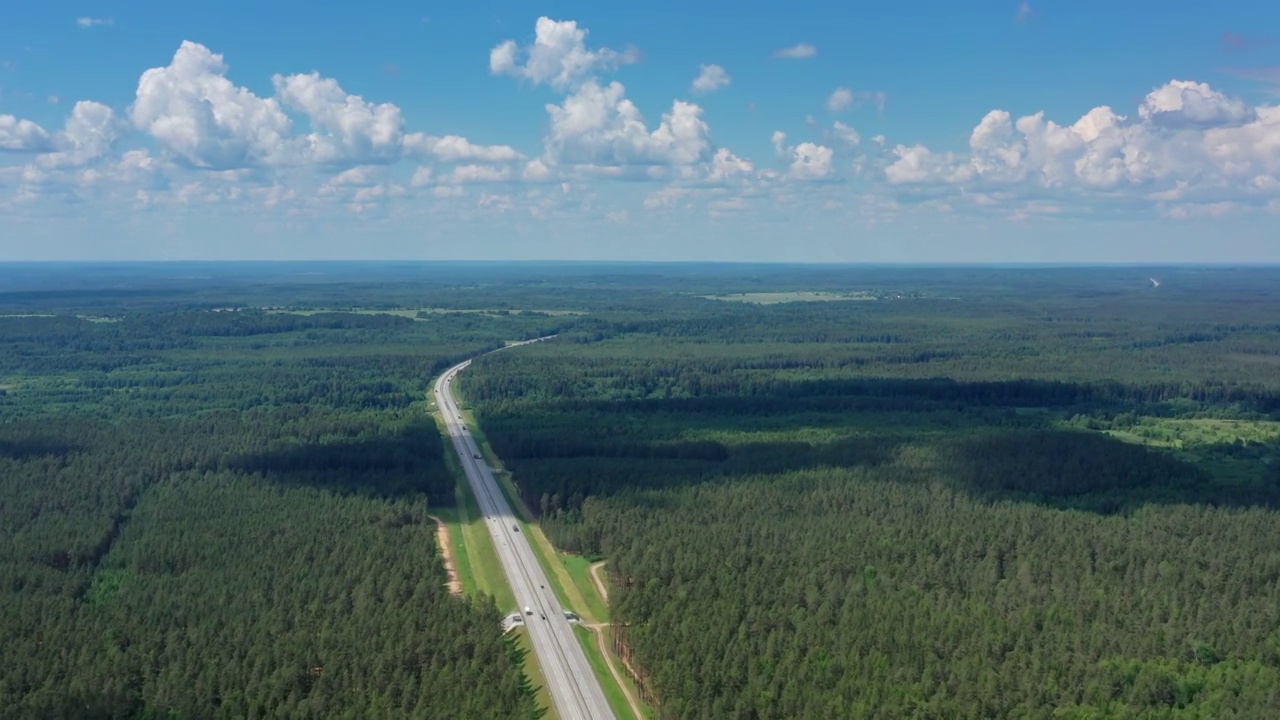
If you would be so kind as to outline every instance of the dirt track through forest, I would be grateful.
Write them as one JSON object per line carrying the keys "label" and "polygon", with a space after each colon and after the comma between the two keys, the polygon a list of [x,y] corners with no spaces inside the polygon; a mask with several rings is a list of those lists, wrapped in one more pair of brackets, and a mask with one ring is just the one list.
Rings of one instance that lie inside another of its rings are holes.
{"label": "dirt track through forest", "polygon": [[601,561],[591,565],[589,569],[596,587],[601,597],[607,602],[608,600],[608,591],[599,573],[606,561]]}
{"label": "dirt track through forest", "polygon": [[612,655],[605,641],[605,630],[608,626],[604,624],[584,624],[596,637],[598,649],[617,685],[622,691],[634,715],[637,720],[644,720],[645,716],[616,666]]}

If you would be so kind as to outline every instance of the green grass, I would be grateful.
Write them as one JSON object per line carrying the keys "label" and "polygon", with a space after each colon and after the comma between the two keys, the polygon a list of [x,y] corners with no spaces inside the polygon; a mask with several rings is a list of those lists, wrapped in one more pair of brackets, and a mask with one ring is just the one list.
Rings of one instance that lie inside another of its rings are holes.
{"label": "green grass", "polygon": [[1232,443],[1239,441],[1254,443],[1266,443],[1280,441],[1280,422],[1208,418],[1182,419],[1144,417],[1139,418],[1137,423],[1121,430],[1114,430],[1110,433],[1117,438],[1145,444],[1167,447],[1189,447],[1197,445]]}
{"label": "green grass", "polygon": [[[574,628],[574,633],[583,649],[590,665],[597,676],[602,679],[603,689],[611,708],[617,718],[632,718],[634,714],[624,692],[615,680],[597,644],[597,639],[593,631],[577,624]],[[638,692],[619,663],[619,672],[633,697],[637,698],[637,702],[646,719],[652,717],[652,710],[648,708],[640,701]]]}
{"label": "green grass", "polygon": [[567,572],[571,581],[585,601],[585,608],[580,614],[590,622],[607,623],[610,617],[607,602],[601,597],[591,576],[590,567],[593,563],[581,555],[556,552],[557,559]]}
{"label": "green grass", "polygon": [[[451,443],[446,439],[445,461],[457,481],[455,492],[458,506],[454,509],[443,509],[438,514],[448,522],[453,518],[454,522],[450,527],[452,541],[455,547],[455,562],[464,591],[473,596],[479,593],[489,594],[502,612],[515,612],[519,608],[508,583],[491,536],[483,520],[477,504]],[[437,413],[433,413],[439,427],[442,422]]]}
{"label": "green grass", "polygon": [[843,293],[823,292],[797,291],[793,292],[764,292],[701,296],[707,299],[765,305],[794,302],[814,302],[860,300],[864,301],[877,299],[874,295],[864,292]]}

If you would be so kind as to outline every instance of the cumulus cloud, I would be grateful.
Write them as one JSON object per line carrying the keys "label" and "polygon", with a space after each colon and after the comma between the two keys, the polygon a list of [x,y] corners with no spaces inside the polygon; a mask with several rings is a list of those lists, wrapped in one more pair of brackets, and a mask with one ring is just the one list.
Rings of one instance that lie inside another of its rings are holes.
{"label": "cumulus cloud", "polygon": [[518,160],[524,157],[510,146],[479,146],[458,135],[434,136],[423,133],[406,133],[402,109],[391,103],[375,103],[344,90],[337,81],[315,72],[273,76],[274,97],[261,97],[229,80],[222,56],[197,43],[186,41],[181,45],[168,66],[147,70],[141,77],[129,116],[135,126],[155,139],[160,147],[189,166],[211,170],[270,166],[315,165],[340,166],[394,163],[407,155],[432,156],[444,162]]}
{"label": "cumulus cloud", "polygon": [[387,163],[399,159],[404,131],[404,124],[400,108],[390,103],[373,104],[356,95],[346,93],[334,79],[321,77],[317,72],[287,76],[275,75],[273,82],[278,97],[285,106],[306,116],[313,131],[301,138],[299,151],[305,159],[322,164],[345,163]]}
{"label": "cumulus cloud", "polygon": [[113,18],[98,18],[86,16],[76,18],[76,23],[80,28],[87,29],[99,26],[110,26],[114,24]]}
{"label": "cumulus cloud", "polygon": [[718,64],[701,65],[699,74],[691,84],[691,91],[696,94],[707,94],[729,85],[731,81],[729,74]]}
{"label": "cumulus cloud", "polygon": [[653,164],[691,164],[705,160],[711,156],[709,129],[702,117],[702,109],[694,104],[677,100],[655,129],[649,130],[639,110],[625,95],[624,87],[615,81],[604,87],[595,81],[587,81],[560,104],[546,106],[552,122],[546,144],[550,155],[559,162],[602,165]]}
{"label": "cumulus cloud", "polygon": [[590,50],[585,47],[587,31],[579,27],[575,21],[556,21],[544,16],[536,20],[534,41],[531,46],[521,47],[513,40],[504,41],[490,51],[490,69],[493,74],[508,75],[529,80],[536,84],[548,84],[558,89],[567,89],[598,71],[636,62],[639,54],[632,50],[620,52],[605,48]]}
{"label": "cumulus cloud", "polygon": [[785,179],[804,181],[833,180],[835,173],[833,163],[834,151],[829,147],[809,142],[805,142],[792,146],[787,146],[787,134],[776,130],[771,136],[771,143],[779,157],[788,161]]}
{"label": "cumulus cloud", "polygon": [[51,140],[48,132],[34,122],[10,115],[0,114],[0,150],[22,152],[42,152],[51,148]]}
{"label": "cumulus cloud", "polygon": [[152,136],[162,148],[194,166],[208,168],[227,168],[287,162],[289,153],[288,140],[292,131],[292,122],[275,99],[259,97],[246,88],[238,87],[225,77],[227,69],[222,57],[200,44],[184,41],[168,66],[146,70],[140,78],[130,116],[136,127]]}
{"label": "cumulus cloud", "polygon": [[56,150],[39,157],[37,162],[46,167],[80,166],[106,156],[122,133],[122,124],[110,107],[91,101],[76,102],[63,130],[55,136],[53,142]]}
{"label": "cumulus cloud", "polygon": [[802,59],[814,57],[817,53],[816,47],[808,43],[803,42],[794,46],[777,50],[773,53],[773,57],[787,59]]}
{"label": "cumulus cloud", "polygon": [[1256,113],[1240,99],[1232,98],[1214,90],[1206,84],[1187,81],[1174,80],[1148,94],[1139,108],[1139,118],[1154,124],[1177,128],[1211,127],[1241,125],[1256,119]]}
{"label": "cumulus cloud", "polygon": [[1150,92],[1139,106],[1136,118],[1123,117],[1107,106],[1094,108],[1070,125],[1059,125],[1039,113],[1014,120],[1008,112],[994,109],[971,132],[968,153],[938,153],[920,145],[896,147],[884,173],[888,182],[900,185],[942,185],[985,196],[999,190],[1016,199],[1036,190],[1102,196],[1125,190],[1154,201],[1218,201],[1227,193],[1263,202],[1280,196],[1280,106],[1253,108],[1204,84],[1175,80]]}

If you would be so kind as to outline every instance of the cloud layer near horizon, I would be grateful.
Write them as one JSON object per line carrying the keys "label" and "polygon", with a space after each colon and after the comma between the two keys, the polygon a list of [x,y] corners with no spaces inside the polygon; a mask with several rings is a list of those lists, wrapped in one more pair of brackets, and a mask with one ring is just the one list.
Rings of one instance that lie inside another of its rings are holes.
{"label": "cloud layer near horizon", "polygon": [[[1175,218],[1208,217],[1255,211],[1280,212],[1280,106],[1254,106],[1198,81],[1174,80],[1151,90],[1132,111],[1100,106],[1063,125],[1038,113],[1018,118],[994,108],[971,129],[967,149],[938,149],[876,137],[864,141],[854,122],[811,123],[810,138],[779,129],[768,135],[775,157],[751,159],[717,143],[706,109],[689,99],[674,98],[668,107],[642,111],[610,72],[641,61],[637,50],[590,47],[588,31],[575,22],[538,18],[529,41],[505,40],[489,50],[489,69],[495,80],[545,87],[557,97],[546,104],[541,148],[476,144],[456,129],[416,129],[394,103],[368,100],[315,72],[273,75],[271,96],[261,96],[232,80],[222,55],[196,42],[183,41],[167,64],[141,72],[132,104],[116,109],[87,99],[76,103],[61,129],[50,129],[14,115],[0,115],[0,210],[13,213],[52,212],[50,203],[103,202],[130,208],[227,202],[296,216],[334,206],[362,213],[404,202],[464,203],[487,212],[546,217],[586,185],[614,180],[648,183],[643,208],[654,212],[689,211],[721,216],[795,198],[800,185],[818,183],[826,203],[839,198],[884,209],[902,202],[928,203],[937,210],[1009,216],[1104,216],[1116,208]],[[885,93],[840,87],[813,102],[815,111],[842,115],[863,106],[885,111]],[[732,92],[730,70],[707,62],[691,73],[690,95]],[[774,52],[776,58],[821,62],[813,45],[803,43]],[[596,208],[601,216],[622,222],[625,209]]]}

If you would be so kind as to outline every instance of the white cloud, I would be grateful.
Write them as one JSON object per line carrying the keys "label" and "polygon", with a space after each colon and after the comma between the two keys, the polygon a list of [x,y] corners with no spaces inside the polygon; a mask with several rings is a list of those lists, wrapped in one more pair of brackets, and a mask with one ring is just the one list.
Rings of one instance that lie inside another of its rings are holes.
{"label": "white cloud", "polygon": [[1015,20],[1020,23],[1025,22],[1031,18],[1033,14],[1033,10],[1028,0],[1023,0],[1017,7],[1015,15]]}
{"label": "white cloud", "polygon": [[998,109],[987,114],[971,133],[968,154],[936,153],[922,146],[896,146],[892,163],[884,170],[887,181],[901,185],[951,185],[977,194],[1001,187],[1015,198],[1034,190],[1110,197],[1127,190],[1153,199],[1219,201],[1225,193],[1262,202],[1280,196],[1280,183],[1274,182],[1280,171],[1280,106],[1252,108],[1203,84],[1175,80],[1149,93],[1139,107],[1136,119],[1125,118],[1106,106],[1094,108],[1072,124],[1064,127],[1044,118],[1043,112],[1013,120],[1009,113]]}
{"label": "white cloud", "polygon": [[521,174],[522,179],[533,182],[540,182],[549,180],[551,176],[551,171],[547,164],[540,159],[534,159],[525,164]]}
{"label": "white cloud", "polygon": [[810,58],[816,55],[817,51],[816,47],[808,43],[803,42],[794,46],[777,50],[773,54],[774,57],[788,59],[801,59]]}
{"label": "white cloud", "polygon": [[806,181],[831,180],[835,174],[833,163],[834,152],[831,148],[814,143],[806,142],[793,146],[786,146],[787,137],[784,132],[776,131],[771,135],[771,142],[778,156],[789,162],[784,179]]}
{"label": "white cloud", "polygon": [[731,77],[721,66],[713,64],[701,65],[699,74],[691,84],[691,91],[697,94],[706,94],[727,86],[731,83]]}
{"label": "white cloud", "polygon": [[46,167],[80,166],[107,155],[121,134],[122,124],[110,107],[91,101],[81,101],[76,103],[63,131],[53,138],[57,150],[39,157],[37,162]]}
{"label": "white cloud", "polygon": [[832,178],[834,171],[832,164],[833,152],[831,148],[813,143],[806,142],[798,145],[791,149],[793,158],[788,170],[788,177],[799,180],[820,180]]}
{"label": "white cloud", "polygon": [[273,82],[278,97],[286,107],[306,115],[313,131],[302,138],[301,155],[310,161],[324,164],[347,163],[387,163],[399,159],[404,131],[404,123],[400,109],[391,103],[372,104],[355,95],[346,93],[335,80],[321,77],[317,72],[287,76],[275,75]]}
{"label": "white cloud", "polygon": [[113,18],[97,18],[86,16],[76,18],[76,24],[80,27],[86,29],[98,26],[110,26],[114,24]]}
{"label": "white cloud", "polygon": [[[409,155],[429,155],[445,162],[476,161],[510,161],[524,158],[518,151],[506,145],[477,145],[458,135],[433,136],[423,133],[406,133],[402,109],[391,103],[375,103],[345,91],[336,80],[313,73],[272,76],[275,97],[264,98],[229,81],[223,57],[201,45],[185,41],[167,67],[149,69],[141,76],[130,116],[134,125],[155,139],[161,148],[190,166],[211,170],[251,167],[309,165],[341,166],[394,163]],[[310,132],[300,133],[290,110]]]}
{"label": "white cloud", "polygon": [[625,97],[625,88],[615,81],[604,87],[590,79],[558,105],[547,105],[551,123],[547,144],[549,156],[556,163],[600,165],[604,166],[660,164],[685,165],[703,161],[712,156],[708,125],[702,119],[702,109],[697,105],[677,100],[656,128],[650,131],[637,107]]}
{"label": "white cloud", "polygon": [[787,150],[785,145],[787,137],[786,133],[781,131],[774,131],[771,136],[771,143],[774,148],[776,154],[780,157],[785,157],[787,154]]}
{"label": "white cloud", "polygon": [[852,106],[854,99],[853,94],[851,89],[844,87],[838,87],[831,93],[826,102],[826,106],[828,111],[833,113],[842,112],[848,109]]}
{"label": "white cloud", "polygon": [[377,183],[377,170],[370,166],[357,166],[345,170],[332,177],[327,184],[331,186],[371,186]]}
{"label": "white cloud", "polygon": [[860,145],[861,141],[861,137],[857,130],[837,120],[833,125],[833,134],[840,143],[849,147],[856,147]]}
{"label": "white cloud", "polygon": [[135,126],[152,136],[162,148],[194,166],[208,168],[228,168],[287,162],[289,157],[288,139],[292,130],[292,122],[275,99],[261,98],[245,88],[235,86],[225,76],[227,68],[221,56],[196,43],[184,41],[168,66],[146,70],[140,78],[130,116]]}
{"label": "white cloud", "polygon": [[730,182],[736,179],[748,177],[754,173],[754,164],[749,161],[736,156],[726,148],[719,148],[713,157],[707,176],[708,181],[717,184],[722,184]]}
{"label": "white cloud", "polygon": [[539,84],[545,83],[562,90],[568,89],[597,71],[636,62],[639,56],[634,51],[618,52],[610,49],[588,50],[585,45],[587,31],[578,27],[576,21],[556,21],[544,16],[536,21],[534,43],[530,46],[521,49],[514,40],[506,40],[490,51],[490,69],[493,74],[514,76]]}
{"label": "white cloud", "polygon": [[471,143],[466,138],[454,135],[435,137],[415,132],[405,137],[404,143],[407,150],[429,154],[444,162],[477,161],[494,162],[511,161],[523,159],[523,155],[510,146],[502,145],[479,145]]}
{"label": "white cloud", "polygon": [[10,115],[0,114],[0,150],[24,152],[39,152],[47,150],[51,147],[51,140],[48,132],[34,122]]}
{"label": "white cloud", "polygon": [[1139,118],[1166,127],[1176,128],[1236,126],[1251,122],[1257,118],[1256,112],[1238,98],[1232,98],[1213,90],[1208,84],[1175,80],[1148,94],[1139,108]]}

